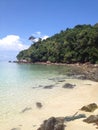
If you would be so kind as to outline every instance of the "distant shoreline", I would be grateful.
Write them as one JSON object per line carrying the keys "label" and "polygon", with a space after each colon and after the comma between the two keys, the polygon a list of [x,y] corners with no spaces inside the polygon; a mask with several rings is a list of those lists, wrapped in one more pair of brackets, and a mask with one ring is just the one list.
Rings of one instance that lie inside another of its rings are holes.
{"label": "distant shoreline", "polygon": [[32,64],[45,64],[49,65],[47,64],[54,65],[66,65],[75,66],[73,65],[80,66],[84,65],[83,66],[85,65],[86,66],[93,66],[91,67],[95,66],[93,67],[98,67],[98,64],[92,64],[89,62],[82,63],[78,62],[74,63],[59,63],[55,62],[55,63],[49,61],[45,62],[29,62],[25,60],[21,60],[23,61],[7,61],[10,63],[19,63]]}

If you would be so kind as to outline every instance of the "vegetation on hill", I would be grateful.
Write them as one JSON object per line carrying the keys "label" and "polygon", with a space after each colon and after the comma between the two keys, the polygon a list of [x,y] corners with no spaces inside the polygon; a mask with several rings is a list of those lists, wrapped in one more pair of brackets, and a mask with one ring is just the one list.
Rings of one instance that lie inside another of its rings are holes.
{"label": "vegetation on hill", "polygon": [[60,33],[53,35],[55,36],[50,37],[45,40],[43,40],[39,39],[39,41],[35,43],[32,44],[29,49],[21,51],[17,56],[17,59],[20,60],[25,60],[29,62],[45,62],[49,61],[55,63],[55,62],[62,63],[76,63],[78,62],[83,63],[87,62],[94,63],[98,63],[98,23],[93,26],[91,25],[77,25],[73,28],[68,28],[64,31],[61,31]]}

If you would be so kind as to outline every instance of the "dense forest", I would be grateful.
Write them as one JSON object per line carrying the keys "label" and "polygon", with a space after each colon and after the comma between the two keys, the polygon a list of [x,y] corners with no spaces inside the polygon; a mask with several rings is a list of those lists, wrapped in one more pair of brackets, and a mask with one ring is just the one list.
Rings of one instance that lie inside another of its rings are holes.
{"label": "dense forest", "polygon": [[38,42],[33,42],[29,49],[21,51],[17,56],[17,58],[20,62],[20,60],[25,60],[28,62],[45,62],[49,61],[55,63],[55,62],[60,63],[76,63],[78,62],[83,63],[87,62],[94,63],[98,63],[98,23],[96,23],[96,24],[92,26],[93,25],[85,25],[87,24],[81,25],[77,25],[73,28],[67,28],[64,32],[63,29],[60,33],[53,35],[55,36],[50,37],[45,40],[41,40],[43,39],[39,38]]}

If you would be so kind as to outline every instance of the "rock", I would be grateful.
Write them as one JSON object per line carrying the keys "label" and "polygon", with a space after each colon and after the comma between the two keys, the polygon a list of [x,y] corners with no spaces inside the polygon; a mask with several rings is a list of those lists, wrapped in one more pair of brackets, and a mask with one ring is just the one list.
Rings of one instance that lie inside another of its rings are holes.
{"label": "rock", "polygon": [[64,79],[60,79],[60,80],[57,81],[59,82],[64,82],[65,80]]}
{"label": "rock", "polygon": [[19,128],[13,128],[10,130],[22,130]]}
{"label": "rock", "polygon": [[56,121],[59,123],[64,123],[64,117],[56,117]]}
{"label": "rock", "polygon": [[32,89],[35,89],[43,87],[43,85],[40,85],[36,87],[32,87]]}
{"label": "rock", "polygon": [[98,82],[98,71],[97,71],[92,75],[94,76],[92,76],[94,80]]}
{"label": "rock", "polygon": [[39,108],[42,108],[42,103],[38,102],[36,102],[36,106]]}
{"label": "rock", "polygon": [[90,104],[86,106],[83,106],[81,109],[82,111],[91,112],[95,111],[98,107],[97,104],[93,103]]}
{"label": "rock", "polygon": [[48,85],[43,87],[45,88],[43,89],[52,89],[53,87],[53,85]]}
{"label": "rock", "polygon": [[50,118],[49,119],[44,121],[42,125],[40,126],[41,127],[36,130],[64,130],[64,124],[63,124],[64,122],[64,118],[59,117],[59,118],[52,117]]}
{"label": "rock", "polygon": [[40,85],[38,87],[40,88],[44,86]]}
{"label": "rock", "polygon": [[64,130],[64,124],[60,123],[58,123],[57,125],[56,123],[54,130]]}
{"label": "rock", "polygon": [[66,116],[64,119],[65,122],[73,121],[74,120],[82,118],[86,118],[86,115],[84,114],[78,114],[80,115],[70,116]]}
{"label": "rock", "polygon": [[52,117],[50,118],[46,121],[45,120],[44,127],[45,129],[48,130],[53,130],[56,123],[56,118]]}
{"label": "rock", "polygon": [[86,75],[77,75],[76,77],[77,79],[86,80],[87,79]]}
{"label": "rock", "polygon": [[69,83],[67,83],[63,85],[63,88],[69,88],[70,89],[75,88],[73,87],[77,85],[73,85]]}
{"label": "rock", "polygon": [[64,82],[65,81],[65,77],[57,77],[53,78],[49,78],[49,80],[53,80],[55,82]]}
{"label": "rock", "polygon": [[51,64],[51,61],[48,61],[45,63],[50,64]]}
{"label": "rock", "polygon": [[40,128],[36,129],[39,130],[65,130],[63,129],[67,126],[64,125],[65,122],[72,121],[76,119],[85,118],[86,117],[85,114],[81,114],[77,115],[78,112],[77,111],[74,115],[65,117],[55,117],[57,118],[53,117],[49,118],[49,119],[44,121],[42,125],[41,124]]}
{"label": "rock", "polygon": [[33,109],[31,107],[27,107],[25,108],[20,112],[23,113],[27,111]]}
{"label": "rock", "polygon": [[84,122],[89,123],[94,123],[98,122],[98,115],[92,115],[87,118],[88,119],[83,120]]}

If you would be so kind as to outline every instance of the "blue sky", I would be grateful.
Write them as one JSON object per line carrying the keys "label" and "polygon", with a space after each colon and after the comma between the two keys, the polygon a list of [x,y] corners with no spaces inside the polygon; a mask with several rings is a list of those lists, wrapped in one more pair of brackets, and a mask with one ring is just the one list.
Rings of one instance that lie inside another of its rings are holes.
{"label": "blue sky", "polygon": [[28,40],[29,36],[33,35],[36,37],[40,37],[44,38],[45,37],[54,35],[54,34],[66,29],[66,27],[71,28],[78,24],[89,24],[93,25],[98,22],[98,15],[97,17],[98,9],[98,0],[0,0],[0,59],[8,59],[6,60],[14,59],[16,55],[20,50],[28,48],[31,44],[32,43]]}

